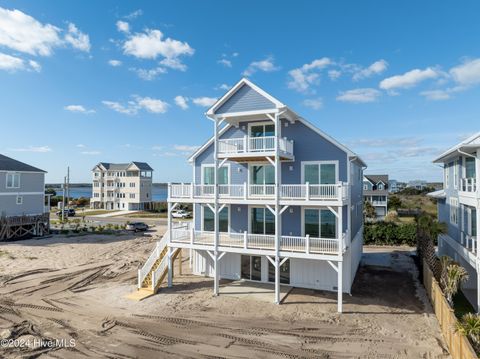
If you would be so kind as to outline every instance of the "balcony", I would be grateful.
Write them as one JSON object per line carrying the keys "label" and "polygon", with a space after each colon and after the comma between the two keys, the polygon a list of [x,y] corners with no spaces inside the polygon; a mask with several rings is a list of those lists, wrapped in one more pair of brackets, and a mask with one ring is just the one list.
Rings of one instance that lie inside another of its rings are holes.
{"label": "balcony", "polygon": [[[279,251],[284,252],[325,255],[337,255],[342,254],[345,248],[345,235],[343,234],[341,238],[318,238],[306,236],[302,237],[298,236],[281,236]],[[245,232],[241,233],[229,233],[221,232],[219,235],[219,245],[224,251],[227,248],[249,250],[247,249],[258,250],[275,251],[275,235],[254,234]],[[213,248],[215,239],[215,233],[207,231],[198,231],[191,229],[173,229],[171,243],[183,244],[211,247]]]}
{"label": "balcony", "polygon": [[[348,193],[348,186],[346,183],[328,184],[310,184],[284,184],[280,186],[280,200],[285,202],[294,201],[341,201],[346,200]],[[274,200],[276,192],[276,185],[249,185],[245,183],[244,184],[226,185],[218,185],[218,195],[221,200],[266,200]],[[215,194],[215,185],[171,184],[169,191],[169,200],[204,200],[213,199]]]}
{"label": "balcony", "polygon": [[[245,136],[242,138],[222,139],[218,141],[218,158],[230,158],[240,160],[249,160],[253,161],[269,157],[275,156],[275,147],[276,139],[274,136],[258,137],[253,137]],[[281,160],[289,160],[293,159],[293,141],[285,138],[279,138],[278,143]]]}
{"label": "balcony", "polygon": [[383,201],[373,200],[369,202],[374,206],[385,206],[386,208],[387,204],[387,201]]}
{"label": "balcony", "polygon": [[477,183],[476,178],[461,178],[460,185],[460,191],[463,192],[472,193],[476,193],[477,191]]}

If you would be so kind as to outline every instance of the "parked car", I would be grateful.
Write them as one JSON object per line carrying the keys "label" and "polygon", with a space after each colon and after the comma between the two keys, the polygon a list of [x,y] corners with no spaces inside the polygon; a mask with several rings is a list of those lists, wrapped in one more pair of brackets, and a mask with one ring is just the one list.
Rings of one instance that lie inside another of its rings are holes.
{"label": "parked car", "polygon": [[188,212],[184,210],[179,210],[175,211],[172,211],[172,214],[171,214],[173,218],[187,218],[191,216],[192,215]]}
{"label": "parked car", "polygon": [[[69,209],[63,209],[65,217],[74,217],[76,214],[75,210],[71,208]],[[63,216],[62,215],[62,211],[61,210],[55,213],[59,217]]]}
{"label": "parked car", "polygon": [[149,227],[146,223],[142,222],[134,222],[126,225],[126,230],[131,231],[137,232],[142,231],[147,231]]}

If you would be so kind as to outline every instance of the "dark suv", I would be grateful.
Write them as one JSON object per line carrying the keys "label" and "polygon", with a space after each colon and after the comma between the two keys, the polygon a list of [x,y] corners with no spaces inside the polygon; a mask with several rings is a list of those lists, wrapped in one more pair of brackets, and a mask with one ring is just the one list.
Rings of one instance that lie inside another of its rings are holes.
{"label": "dark suv", "polygon": [[[74,217],[75,215],[76,214],[74,209],[65,209],[63,210],[65,217]],[[58,217],[60,217],[62,216],[62,212],[61,210],[56,213]]]}

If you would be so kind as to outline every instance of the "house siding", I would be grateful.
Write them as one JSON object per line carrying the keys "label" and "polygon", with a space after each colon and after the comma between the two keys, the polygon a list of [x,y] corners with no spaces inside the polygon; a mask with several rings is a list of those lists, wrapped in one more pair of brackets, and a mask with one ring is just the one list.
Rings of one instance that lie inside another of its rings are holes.
{"label": "house siding", "polygon": [[269,109],[273,109],[276,107],[275,104],[265,97],[260,94],[249,86],[245,84],[214,112],[218,114],[241,112]]}
{"label": "house siding", "polygon": [[[0,174],[0,215],[9,216],[27,215],[40,214],[44,213],[45,206],[44,183],[45,174],[43,173],[20,172],[20,188],[6,188],[6,180],[7,172],[2,171]],[[17,195],[23,196],[23,204],[16,204]],[[8,173],[15,173],[13,170]]]}

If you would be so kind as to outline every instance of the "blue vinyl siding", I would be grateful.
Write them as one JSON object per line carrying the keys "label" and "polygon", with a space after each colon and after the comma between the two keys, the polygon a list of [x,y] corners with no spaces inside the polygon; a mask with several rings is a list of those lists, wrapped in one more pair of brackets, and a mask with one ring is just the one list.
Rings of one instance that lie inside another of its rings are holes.
{"label": "blue vinyl siding", "polygon": [[244,85],[214,112],[217,114],[232,113],[250,111],[269,109],[273,109],[276,107],[274,103],[260,94],[249,86],[244,84]]}

